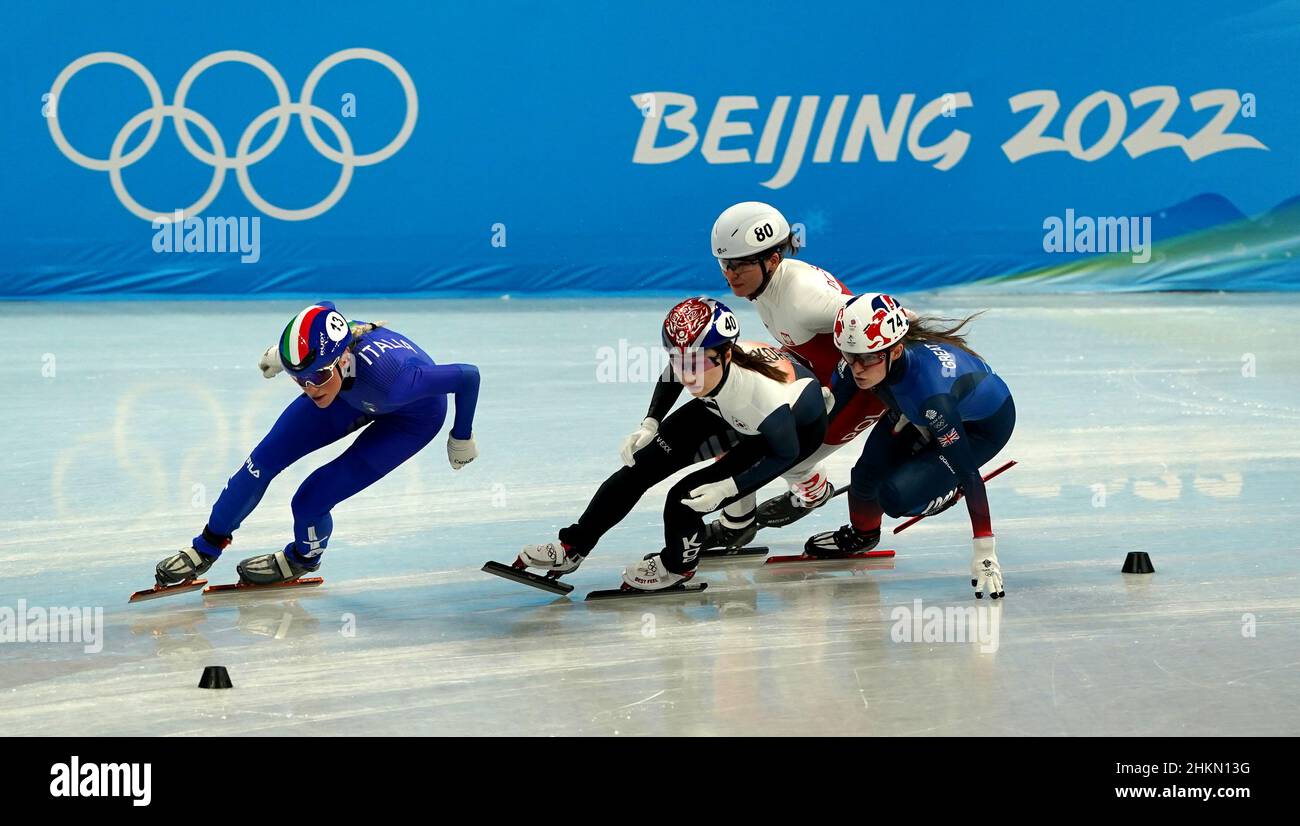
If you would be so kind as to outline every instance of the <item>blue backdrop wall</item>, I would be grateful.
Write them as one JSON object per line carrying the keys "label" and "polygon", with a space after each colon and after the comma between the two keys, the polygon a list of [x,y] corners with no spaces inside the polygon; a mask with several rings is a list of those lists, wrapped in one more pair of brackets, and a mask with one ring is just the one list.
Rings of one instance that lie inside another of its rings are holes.
{"label": "blue backdrop wall", "polygon": [[1293,88],[1300,43],[1300,2],[1189,2],[1057,4],[766,3],[276,3],[229,0],[218,4],[5,3],[2,15],[4,169],[0,202],[0,298],[34,297],[697,290],[719,285],[707,235],[716,213],[737,200],[770,200],[797,223],[807,257],[857,287],[905,290],[977,282],[1019,289],[1298,289],[1300,284],[1300,102]]}

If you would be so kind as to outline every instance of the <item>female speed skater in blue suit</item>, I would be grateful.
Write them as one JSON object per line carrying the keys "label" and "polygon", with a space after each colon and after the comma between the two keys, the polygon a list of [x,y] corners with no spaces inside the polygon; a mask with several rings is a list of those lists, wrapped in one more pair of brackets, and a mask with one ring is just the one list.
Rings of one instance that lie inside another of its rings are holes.
{"label": "female speed skater in blue suit", "polygon": [[156,577],[159,587],[186,583],[204,574],[231,542],[234,532],[257,505],[274,477],[300,458],[359,429],[366,428],[342,454],[309,475],[293,497],[294,539],[282,550],[245,559],[237,565],[242,583],[269,585],[290,581],[318,569],[333,530],[331,508],[382,478],[427,445],[441,429],[447,413],[447,394],[455,395],[455,416],[447,444],[448,457],[454,471],[463,467],[479,455],[471,431],[480,382],[478,368],[468,364],[438,365],[409,338],[378,323],[347,321],[331,302],[323,301],[303,309],[286,327],[277,346],[269,347],[258,364],[267,379],[286,371],[303,389],[225,485],[201,534],[185,549],[157,564]]}
{"label": "female speed skater in blue suit", "polygon": [[832,390],[836,400],[832,420],[860,390],[869,390],[887,405],[893,427],[877,426],[867,438],[862,454],[852,470],[849,501],[851,523],[835,531],[815,535],[806,542],[805,553],[824,558],[872,549],[879,541],[882,516],[933,515],[956,503],[959,492],[964,494],[974,535],[971,581],[979,598],[986,590],[994,600],[1004,596],[1002,574],[996,553],[987,495],[979,469],[1007,444],[1015,425],[1015,406],[1007,385],[978,354],[969,348],[960,332],[970,318],[951,329],[939,329],[931,319],[911,320],[896,299],[884,294],[865,294],[849,300],[839,312],[834,325],[834,341],[843,358]]}

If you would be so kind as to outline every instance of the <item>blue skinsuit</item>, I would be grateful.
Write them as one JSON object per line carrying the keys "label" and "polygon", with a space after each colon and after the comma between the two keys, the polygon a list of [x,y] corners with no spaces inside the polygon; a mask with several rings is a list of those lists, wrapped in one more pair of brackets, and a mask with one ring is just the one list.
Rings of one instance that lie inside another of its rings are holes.
{"label": "blue skinsuit", "polygon": [[365,431],[339,456],[310,474],[292,498],[295,541],[286,547],[286,555],[299,566],[316,567],[332,531],[331,508],[379,480],[427,445],[442,428],[447,410],[447,393],[456,395],[455,416],[451,433],[456,439],[470,438],[480,379],[477,367],[467,364],[438,365],[404,334],[380,327],[357,338],[352,348],[353,367],[344,373],[343,386],[336,400],[323,410],[304,394],[292,401],[238,471],[231,476],[213,508],[204,534],[194,538],[194,548],[206,555],[217,556],[226,543],[216,544],[208,538],[230,537],[260,501],[272,479],[295,461],[363,427]]}
{"label": "blue skinsuit", "polygon": [[[929,433],[931,442],[914,454],[912,440],[895,435],[889,427],[877,426],[868,437],[861,457],[851,473],[850,508],[855,526],[865,529],[878,527],[880,509],[891,516],[916,515],[951,498],[959,487],[964,493],[975,537],[992,535],[988,501],[979,469],[1005,446],[1015,425],[1015,407],[1008,387],[982,359],[958,347],[913,340],[905,345],[904,353],[873,392],[893,411]],[[834,387],[836,406],[832,419],[858,391],[847,365],[842,363]]]}

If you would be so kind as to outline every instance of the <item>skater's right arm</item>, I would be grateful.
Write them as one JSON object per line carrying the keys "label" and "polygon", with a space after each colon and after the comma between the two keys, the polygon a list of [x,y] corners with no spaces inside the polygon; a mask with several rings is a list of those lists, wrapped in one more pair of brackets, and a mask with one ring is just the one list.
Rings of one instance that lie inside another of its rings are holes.
{"label": "skater's right arm", "polygon": [[413,363],[404,372],[412,373],[410,384],[403,382],[394,383],[408,392],[410,400],[441,394],[453,394],[455,399],[455,417],[447,442],[448,460],[453,470],[460,470],[479,456],[472,429],[480,385],[480,375],[476,366],[471,364],[449,364],[427,366]]}
{"label": "skater's right arm", "polygon": [[677,381],[670,366],[666,368],[656,384],[648,412],[637,430],[627,436],[621,445],[620,456],[625,466],[632,467],[635,463],[634,454],[649,443],[657,433],[660,422],[670,411],[683,389],[683,385]]}
{"label": "skater's right arm", "polygon": [[402,371],[392,385],[390,400],[399,407],[424,398],[442,394],[452,394],[455,398],[455,417],[450,436],[459,440],[466,440],[471,437],[472,427],[480,386],[480,376],[477,366],[470,364],[454,364],[428,365],[411,362]]}
{"label": "skater's right arm", "polygon": [[646,416],[660,423],[670,411],[684,389],[683,385],[677,380],[670,365],[662,373],[654,389],[650,406]]}

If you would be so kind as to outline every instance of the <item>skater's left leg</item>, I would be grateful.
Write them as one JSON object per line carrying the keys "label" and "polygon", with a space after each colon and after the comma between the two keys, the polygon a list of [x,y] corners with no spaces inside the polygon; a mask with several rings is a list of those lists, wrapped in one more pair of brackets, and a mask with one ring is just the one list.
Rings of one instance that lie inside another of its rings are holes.
{"label": "skater's left leg", "polygon": [[911,429],[899,435],[889,426],[881,426],[873,429],[866,438],[862,453],[851,472],[848,496],[849,522],[835,531],[820,532],[810,537],[805,544],[805,554],[818,557],[832,557],[872,550],[879,543],[881,522],[884,512],[880,502],[880,488],[883,479],[913,454],[916,440]]}
{"label": "skater's left leg", "polygon": [[[751,466],[761,457],[763,440],[759,437],[742,437],[731,449],[714,463],[684,477],[667,491],[664,509],[664,525],[665,545],[662,551],[648,555],[623,571],[624,588],[651,591],[673,587],[693,577],[706,532],[702,514],[682,502],[694,488],[704,484],[721,481]],[[722,507],[744,498],[739,495],[723,500]]]}
{"label": "skater's left leg", "polygon": [[368,423],[369,417],[344,403],[337,402],[325,408],[319,408],[305,395],[301,395],[289,404],[270,430],[226,483],[212,508],[203,532],[194,541],[195,547],[205,554],[215,556],[229,543],[230,538],[259,503],[272,480],[286,468],[304,456],[340,439]]}
{"label": "skater's left leg", "polygon": [[202,576],[216,561],[232,540],[234,532],[259,503],[272,480],[288,466],[302,457],[343,437],[369,422],[369,417],[341,402],[320,409],[305,395],[300,395],[287,406],[267,434],[228,480],[217,499],[200,534],[191,540],[190,546],[160,561],[154,570],[157,585],[176,585]]}
{"label": "skater's left leg", "polygon": [[[890,517],[932,515],[951,506],[955,502],[959,489],[957,479],[948,463],[940,456],[937,444],[930,442],[926,447],[883,475],[876,492],[880,507]],[[998,414],[990,419],[964,423],[975,465],[982,466],[999,453],[1009,440],[1015,421],[1014,407],[1009,401]]]}
{"label": "skater's left leg", "polygon": [[[766,440],[761,437],[742,437],[740,442],[716,462],[679,480],[669,491],[666,497],[664,513],[665,547],[663,553],[664,567],[672,573],[681,574],[694,569],[701,548],[704,527],[703,514],[683,503],[692,490],[702,485],[725,480],[734,477],[763,459],[767,450]],[[822,442],[826,424],[820,419],[797,430],[799,445],[793,464],[804,461],[818,449]],[[744,493],[723,500],[721,507],[725,508],[745,498]]]}
{"label": "skater's left leg", "polygon": [[592,551],[599,540],[628,514],[648,489],[688,466],[730,448],[733,443],[732,430],[700,400],[693,399],[680,407],[664,419],[655,438],[634,454],[634,465],[621,467],[601,485],[576,523],[559,531],[559,541],[584,557]]}
{"label": "skater's left leg", "polygon": [[338,504],[378,481],[429,444],[437,434],[445,416],[445,404],[434,419],[408,420],[395,417],[379,417],[338,457],[310,474],[293,496],[294,539],[283,551],[246,560],[240,564],[241,578],[256,582],[290,579],[317,568],[333,530],[331,511]]}

